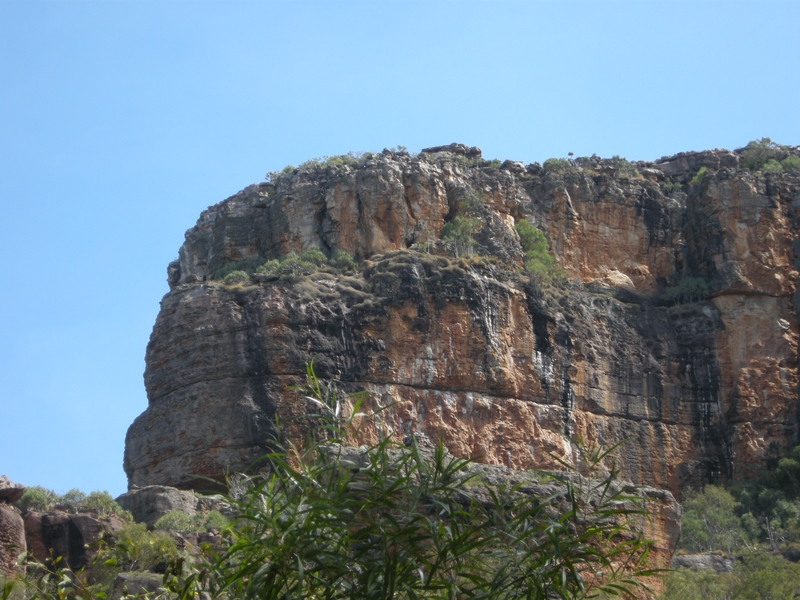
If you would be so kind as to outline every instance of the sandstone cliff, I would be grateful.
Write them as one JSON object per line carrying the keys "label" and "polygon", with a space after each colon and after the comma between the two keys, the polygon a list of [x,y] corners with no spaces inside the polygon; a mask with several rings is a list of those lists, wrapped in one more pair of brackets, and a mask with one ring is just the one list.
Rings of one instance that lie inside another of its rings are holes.
{"label": "sandstone cliff", "polygon": [[[768,454],[797,440],[797,249],[800,175],[740,169],[741,152],[715,151],[681,154],[650,163],[595,158],[541,165],[483,161],[478,149],[453,144],[416,155],[389,151],[365,158],[297,170],[250,187],[203,212],[167,272],[171,291],[164,297],[146,354],[147,409],[132,425],[126,438],[125,469],[131,485],[203,486],[201,477],[221,478],[228,472],[244,469],[265,452],[277,416],[301,413],[297,395],[286,387],[300,382],[312,358],[319,376],[337,378],[347,391],[368,390],[372,408],[389,406],[364,434],[366,440],[385,434],[442,439],[452,453],[514,468],[552,467],[551,453],[571,461],[570,436],[609,446],[630,437],[618,454],[624,478],[675,492],[759,467]],[[227,286],[215,277],[230,263],[254,264],[317,246],[328,256],[342,249],[361,262],[356,272],[255,278],[245,285]],[[565,281],[548,286],[521,271],[523,252],[514,225],[524,219],[545,232]],[[451,257],[438,236],[468,198],[478,199],[477,257]]]}

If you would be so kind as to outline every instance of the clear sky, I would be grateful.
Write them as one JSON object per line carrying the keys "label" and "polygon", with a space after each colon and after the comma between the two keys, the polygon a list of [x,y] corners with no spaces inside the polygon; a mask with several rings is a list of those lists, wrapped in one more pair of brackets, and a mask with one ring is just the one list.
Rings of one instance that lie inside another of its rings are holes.
{"label": "clear sky", "polygon": [[763,136],[785,144],[800,144],[800,45],[800,1],[482,1],[344,0],[265,2],[72,1],[0,0],[0,472],[19,482],[63,491],[106,489],[116,496],[127,488],[121,462],[126,428],[147,404],[142,378],[145,347],[163,295],[167,292],[166,269],[201,210],[264,178],[265,172],[314,157],[404,145],[411,151],[455,141],[482,147],[485,157],[531,161],[574,154],[651,160],[680,151],[738,147]]}

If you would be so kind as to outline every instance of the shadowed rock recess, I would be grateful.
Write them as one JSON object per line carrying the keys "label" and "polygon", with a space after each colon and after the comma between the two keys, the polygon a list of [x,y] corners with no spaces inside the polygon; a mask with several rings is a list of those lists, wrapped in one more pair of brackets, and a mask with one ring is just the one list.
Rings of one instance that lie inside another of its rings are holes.
{"label": "shadowed rock recess", "polygon": [[[208,487],[203,479],[245,469],[266,452],[276,424],[303,412],[302,397],[286,388],[304,381],[305,365],[313,360],[318,376],[337,379],[343,392],[368,390],[370,408],[389,407],[361,431],[365,443],[387,434],[441,440],[453,454],[518,469],[555,467],[552,454],[571,462],[570,437],[608,446],[629,438],[616,454],[623,478],[674,492],[758,469],[767,457],[798,439],[798,341],[797,252],[800,175],[740,169],[741,151],[688,152],[649,163],[593,158],[530,164],[482,160],[479,149],[455,144],[411,155],[399,150],[288,169],[203,211],[168,270],[170,291],[163,299],[146,354],[148,407],[127,432],[124,466],[131,486]],[[233,262],[252,274],[260,263],[314,246],[329,257],[343,249],[359,263],[355,270],[312,269],[293,275],[254,275],[242,285],[225,285],[221,276]],[[561,274],[551,283],[525,273],[517,224],[525,219],[545,234]],[[466,206],[479,221],[472,255],[456,257],[440,233]]]}

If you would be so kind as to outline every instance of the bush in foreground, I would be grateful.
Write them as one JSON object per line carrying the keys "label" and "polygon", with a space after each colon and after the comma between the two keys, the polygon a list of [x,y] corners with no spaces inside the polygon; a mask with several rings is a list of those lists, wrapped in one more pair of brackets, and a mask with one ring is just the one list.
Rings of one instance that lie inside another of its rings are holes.
{"label": "bush in foreground", "polygon": [[[196,560],[176,554],[169,538],[153,539],[143,526],[132,525],[115,535],[116,544],[101,555],[104,568],[152,568],[156,561],[167,562],[160,598],[189,599],[205,592],[216,598],[284,599],[289,598],[340,599],[492,598],[503,599],[583,598],[605,593],[616,595],[642,590],[638,578],[655,574],[645,567],[651,542],[643,538],[643,520],[648,518],[645,501],[633,488],[616,483],[616,470],[600,473],[610,451],[581,448],[577,461],[583,473],[547,474],[548,484],[536,496],[518,485],[506,487],[481,479],[469,460],[450,457],[441,443],[432,450],[421,450],[412,439],[409,447],[387,439],[371,447],[347,448],[340,442],[353,434],[354,422],[366,416],[359,413],[360,397],[346,419],[348,405],[337,396],[335,386],[317,379],[309,367],[309,386],[300,390],[319,409],[317,435],[302,448],[290,445],[267,456],[270,473],[238,481],[236,498],[228,499],[238,516],[222,531],[223,545]],[[53,572],[50,580],[58,590],[37,596],[43,598],[87,598],[94,592],[67,573]]]}

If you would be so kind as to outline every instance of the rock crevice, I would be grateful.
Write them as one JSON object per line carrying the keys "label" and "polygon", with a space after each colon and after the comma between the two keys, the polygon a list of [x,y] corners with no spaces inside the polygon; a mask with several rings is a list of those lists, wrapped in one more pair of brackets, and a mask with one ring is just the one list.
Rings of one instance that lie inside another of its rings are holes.
{"label": "rock crevice", "polygon": [[[458,145],[428,149],[418,156],[388,151],[351,165],[322,165],[252,186],[203,212],[167,272],[171,291],[164,297],[147,351],[145,380],[150,406],[131,426],[126,441],[125,467],[131,485],[166,485],[189,488],[247,467],[267,451],[282,415],[296,414],[298,399],[287,387],[302,383],[306,364],[313,360],[318,376],[340,380],[343,391],[369,390],[372,408],[389,406],[365,435],[365,442],[389,433],[401,437],[413,432],[444,442],[452,453],[519,469],[551,466],[548,452],[572,460],[564,433],[608,446],[629,438],[618,456],[624,478],[675,492],[759,469],[772,446],[783,448],[797,440],[798,259],[800,176],[740,170],[740,153],[721,150],[681,154],[650,163],[593,158],[540,166],[484,161],[479,151]],[[329,255],[341,249],[362,263],[357,273],[285,276],[227,287],[216,277],[223,266],[240,261],[255,263],[313,247]],[[521,272],[523,252],[514,225],[524,218],[545,233],[565,282],[550,286]],[[448,256],[441,230],[465,197],[479,198],[480,229],[474,233],[479,258]]]}

